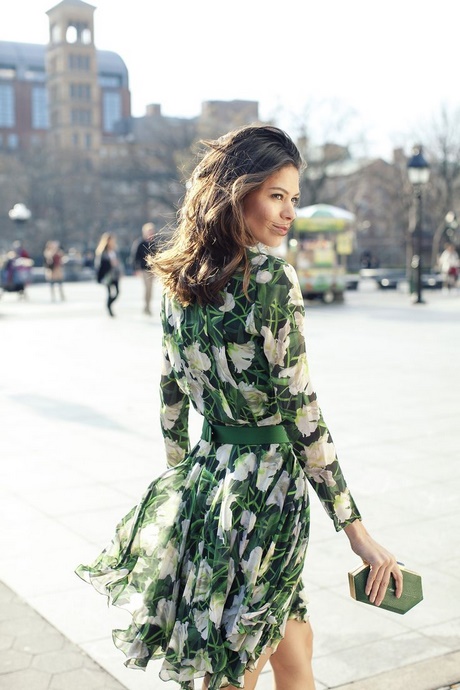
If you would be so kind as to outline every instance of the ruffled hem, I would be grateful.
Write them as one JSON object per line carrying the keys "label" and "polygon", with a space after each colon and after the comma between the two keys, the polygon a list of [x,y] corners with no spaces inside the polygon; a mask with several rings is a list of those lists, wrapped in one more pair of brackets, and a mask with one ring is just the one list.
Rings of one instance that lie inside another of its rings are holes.
{"label": "ruffled hem", "polygon": [[[76,574],[109,599],[109,603],[130,613],[133,621],[127,630],[113,630],[113,643],[125,654],[125,666],[144,670],[151,659],[164,659],[160,673],[162,680],[173,680],[185,690],[193,690],[193,681],[211,675],[209,690],[216,690],[229,684],[243,689],[245,671],[253,668],[266,647],[276,648],[283,637],[287,619],[308,620],[308,615],[300,581],[308,537],[308,501],[305,478],[279,454],[280,471],[272,475],[256,474],[256,458],[250,454],[232,456],[231,450],[221,473],[200,458],[192,456],[153,482],[140,502],[119,524],[112,542],[91,565],[79,565]],[[274,445],[266,455],[273,468]],[[247,477],[229,481],[229,475]]]}

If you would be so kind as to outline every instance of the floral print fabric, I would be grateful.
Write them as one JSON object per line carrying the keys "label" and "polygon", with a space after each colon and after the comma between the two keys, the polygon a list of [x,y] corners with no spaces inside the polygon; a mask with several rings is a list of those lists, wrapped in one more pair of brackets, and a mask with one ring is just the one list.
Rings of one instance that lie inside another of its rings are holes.
{"label": "floral print fabric", "polygon": [[[114,631],[114,642],[127,656],[126,665],[143,669],[151,658],[164,658],[160,676],[165,680],[175,680],[183,689],[194,690],[194,679],[210,674],[210,690],[230,684],[243,689],[245,670],[252,669],[266,647],[276,648],[283,635],[288,618],[307,619],[306,599],[301,579],[309,533],[309,481],[338,530],[360,516],[342,475],[333,444],[310,381],[304,338],[304,305],[295,270],[283,260],[259,251],[250,251],[252,271],[247,297],[243,292],[242,275],[236,274],[227,285],[222,305],[202,307],[192,305],[184,308],[164,295],[162,308],[163,336],[163,365],[161,379],[161,419],[169,469],[152,483],[138,505],[119,523],[113,541],[91,566],[79,566],[77,573],[133,616],[129,629]],[[241,427],[241,443],[221,445],[202,439],[191,450],[188,432],[189,403],[212,424]],[[246,445],[243,426],[264,426],[284,424],[291,443]]]}

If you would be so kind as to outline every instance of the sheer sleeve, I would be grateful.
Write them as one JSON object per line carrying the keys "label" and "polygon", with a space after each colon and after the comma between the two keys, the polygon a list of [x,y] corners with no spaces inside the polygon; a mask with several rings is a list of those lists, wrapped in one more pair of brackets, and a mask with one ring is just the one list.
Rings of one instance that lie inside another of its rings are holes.
{"label": "sheer sleeve", "polygon": [[168,322],[165,316],[163,303],[162,312],[163,333],[162,346],[162,366],[160,382],[160,421],[166,449],[167,463],[169,467],[173,467],[183,460],[190,448],[188,424],[189,416],[189,397],[180,385],[182,364],[174,338],[173,333],[168,332]]}
{"label": "sheer sleeve", "polygon": [[271,378],[277,398],[281,420],[288,432],[296,456],[325,509],[332,519],[337,531],[361,516],[350,493],[338,461],[334,444],[321,412],[316,395],[311,384],[305,346],[304,329],[305,314],[303,298],[296,273],[293,267],[282,260],[272,258],[255,279],[259,282],[257,311],[259,317],[256,326],[263,339],[264,352],[269,364]]}

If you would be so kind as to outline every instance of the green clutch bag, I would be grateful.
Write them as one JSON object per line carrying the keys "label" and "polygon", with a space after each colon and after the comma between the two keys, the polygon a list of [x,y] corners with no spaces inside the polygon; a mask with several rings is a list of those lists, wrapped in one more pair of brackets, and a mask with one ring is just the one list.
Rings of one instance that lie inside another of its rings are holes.
{"label": "green clutch bag", "polygon": [[[392,577],[390,581],[384,599],[378,608],[381,608],[399,614],[404,614],[423,600],[422,581],[421,575],[400,565],[400,569],[403,575],[403,591],[402,596],[398,599],[395,595],[395,584]],[[369,565],[362,564],[360,567],[353,571],[348,573],[348,576],[351,596],[358,601],[374,606],[369,600],[365,592],[365,587],[370,569]]]}

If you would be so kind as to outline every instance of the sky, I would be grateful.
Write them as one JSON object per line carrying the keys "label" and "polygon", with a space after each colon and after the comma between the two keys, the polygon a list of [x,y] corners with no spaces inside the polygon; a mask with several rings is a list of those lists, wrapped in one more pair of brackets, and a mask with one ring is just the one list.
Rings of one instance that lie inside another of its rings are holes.
{"label": "sky", "polygon": [[[245,99],[258,101],[260,119],[274,119],[294,136],[300,125],[305,123],[319,143],[330,140],[345,144],[365,138],[368,153],[390,159],[393,147],[402,147],[408,152],[443,108],[460,108],[459,43],[460,4],[454,0],[388,0],[384,3],[367,0],[194,0],[95,0],[91,3],[95,8],[95,41],[97,48],[116,52],[123,58],[129,72],[133,116],[142,116],[148,103],[161,103],[163,115],[185,117],[198,116],[203,101]],[[2,13],[0,21],[0,40],[37,43],[48,43],[48,18],[45,12],[58,3],[48,0],[13,0]]]}

